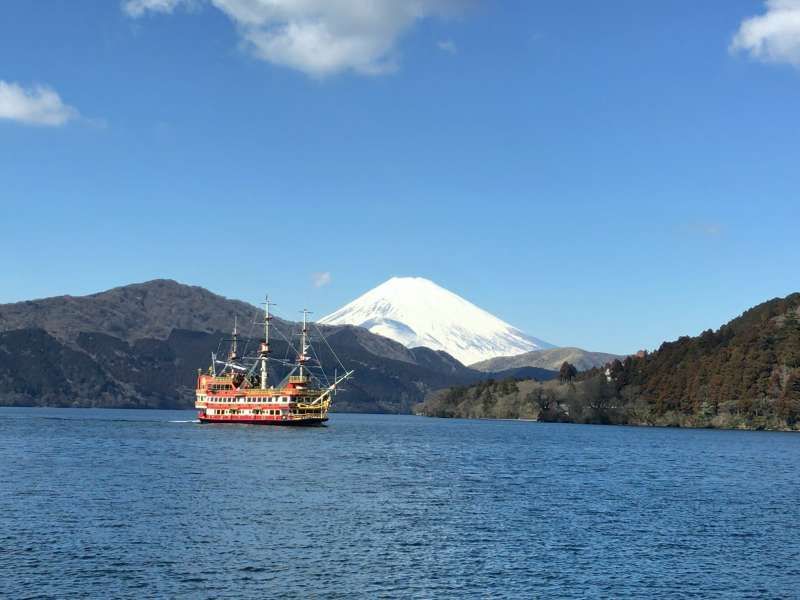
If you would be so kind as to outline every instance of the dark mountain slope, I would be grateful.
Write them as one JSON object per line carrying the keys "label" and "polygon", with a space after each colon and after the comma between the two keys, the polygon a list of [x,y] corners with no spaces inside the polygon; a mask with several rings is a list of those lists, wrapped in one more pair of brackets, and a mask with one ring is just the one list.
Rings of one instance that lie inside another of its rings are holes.
{"label": "dark mountain slope", "polygon": [[74,342],[80,333],[89,331],[107,334],[128,341],[144,338],[166,339],[173,329],[209,332],[230,331],[235,315],[241,324],[250,324],[258,319],[259,309],[247,303],[222,297],[200,287],[184,285],[171,280],[154,280],[148,282],[121,287],[86,296],[64,296],[0,305],[0,331],[34,328],[42,329],[61,340]]}
{"label": "dark mountain slope", "polygon": [[114,405],[118,399],[126,396],[126,390],[106,373],[92,358],[83,353],[67,347],[41,329],[25,329],[0,333],[0,403],[7,405],[37,405],[66,406],[72,403],[64,395],[65,388],[69,390],[71,396],[84,405]]}

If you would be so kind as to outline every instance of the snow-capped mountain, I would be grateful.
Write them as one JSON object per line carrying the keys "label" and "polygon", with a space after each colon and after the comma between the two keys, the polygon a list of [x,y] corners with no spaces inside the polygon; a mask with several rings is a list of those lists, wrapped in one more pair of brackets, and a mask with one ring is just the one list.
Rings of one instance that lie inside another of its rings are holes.
{"label": "snow-capped mountain", "polygon": [[410,348],[421,346],[445,351],[466,365],[498,356],[510,356],[555,346],[526,334],[455,294],[424,278],[412,277],[394,277],[331,314],[321,319],[320,323],[330,325],[350,324],[366,328],[373,333],[393,339]]}

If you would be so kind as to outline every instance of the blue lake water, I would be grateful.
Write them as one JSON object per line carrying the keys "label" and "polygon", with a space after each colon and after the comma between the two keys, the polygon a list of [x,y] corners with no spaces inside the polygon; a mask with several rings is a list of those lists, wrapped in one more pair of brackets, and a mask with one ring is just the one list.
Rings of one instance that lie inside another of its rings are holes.
{"label": "blue lake water", "polygon": [[0,598],[82,598],[447,597],[780,598],[800,596],[800,434],[632,428],[498,421],[439,420],[414,417],[335,414],[325,429],[193,424],[194,412],[57,409],[0,409]]}

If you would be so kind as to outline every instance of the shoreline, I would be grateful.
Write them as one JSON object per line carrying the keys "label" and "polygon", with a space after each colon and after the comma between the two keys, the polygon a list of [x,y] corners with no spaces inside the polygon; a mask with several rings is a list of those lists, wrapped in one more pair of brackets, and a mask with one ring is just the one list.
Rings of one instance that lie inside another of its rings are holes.
{"label": "shoreline", "polygon": [[[409,416],[433,419],[471,421],[516,422],[550,424],[583,425],[610,427],[629,427],[659,429],[707,430],[724,431],[742,431],[796,433],[800,433],[800,428],[748,427],[749,426],[722,427],[710,425],[700,425],[696,426],[675,424],[619,423],[560,421],[544,421],[534,418],[515,418],[507,417],[503,418],[485,417],[446,417],[416,413],[363,412],[351,411],[334,411],[330,414],[352,414],[402,416]],[[79,410],[116,410],[135,411],[140,410],[163,411],[195,411],[195,407],[181,408],[140,407],[86,406],[27,405],[8,405],[0,404],[0,409],[44,409],[49,410],[56,409]]]}
{"label": "shoreline", "polygon": [[535,423],[573,425],[583,425],[609,427],[628,427],[658,429],[708,430],[717,431],[740,431],[763,432],[794,433],[800,433],[800,428],[780,428],[739,426],[735,427],[719,427],[711,425],[693,426],[666,424],[624,423],[581,422],[569,421],[543,421],[533,418],[525,418],[461,417],[442,417],[415,413],[414,416],[433,419],[475,421],[509,421]]}

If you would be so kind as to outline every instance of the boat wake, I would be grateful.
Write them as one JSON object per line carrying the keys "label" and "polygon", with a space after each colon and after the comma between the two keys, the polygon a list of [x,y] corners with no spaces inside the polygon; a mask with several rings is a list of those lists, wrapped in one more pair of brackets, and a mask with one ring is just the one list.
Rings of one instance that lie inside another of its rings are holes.
{"label": "boat wake", "polygon": [[170,423],[200,423],[200,421],[196,419],[192,419],[190,420],[173,420],[167,421]]}

